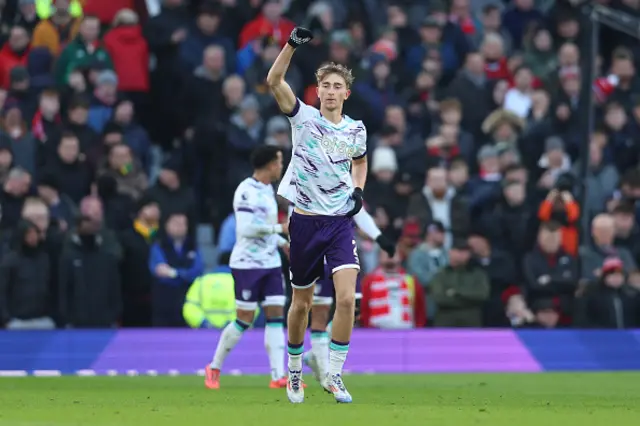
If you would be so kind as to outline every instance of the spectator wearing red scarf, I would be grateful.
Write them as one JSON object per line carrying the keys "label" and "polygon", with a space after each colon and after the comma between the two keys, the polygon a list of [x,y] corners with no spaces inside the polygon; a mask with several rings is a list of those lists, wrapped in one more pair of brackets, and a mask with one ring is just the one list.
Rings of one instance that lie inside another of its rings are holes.
{"label": "spectator wearing red scarf", "polygon": [[61,134],[60,130],[61,118],[59,113],[60,107],[59,94],[54,90],[44,90],[40,96],[39,107],[35,114],[31,124],[31,131],[34,137],[48,148],[48,151],[52,152],[57,148],[52,144],[56,144]]}

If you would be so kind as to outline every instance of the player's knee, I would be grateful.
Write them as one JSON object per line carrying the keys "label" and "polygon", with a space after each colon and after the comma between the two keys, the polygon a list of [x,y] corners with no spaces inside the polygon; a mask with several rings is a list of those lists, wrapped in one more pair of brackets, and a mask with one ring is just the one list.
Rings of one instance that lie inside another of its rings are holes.
{"label": "player's knee", "polygon": [[307,313],[311,310],[312,304],[312,298],[294,295],[290,308],[290,312],[292,310],[297,313]]}
{"label": "player's knee", "polygon": [[236,312],[237,318],[239,320],[248,324],[254,323],[253,322],[255,313],[254,311],[250,311],[238,309]]}
{"label": "player's knee", "polygon": [[346,292],[336,295],[336,310],[353,312],[355,305],[355,294]]}

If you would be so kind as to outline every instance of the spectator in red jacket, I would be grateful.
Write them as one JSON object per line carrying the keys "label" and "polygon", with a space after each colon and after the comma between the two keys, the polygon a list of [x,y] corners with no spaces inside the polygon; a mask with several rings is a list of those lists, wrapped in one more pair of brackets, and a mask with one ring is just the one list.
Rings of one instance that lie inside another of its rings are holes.
{"label": "spectator in red jacket", "polygon": [[113,21],[113,27],[104,37],[104,46],[113,61],[115,70],[118,76],[118,90],[122,92],[149,92],[149,49],[146,41],[142,34],[142,30],[139,24],[138,16],[133,10],[123,9],[118,12]]}
{"label": "spectator in red jacket", "polygon": [[97,16],[103,25],[108,25],[112,23],[118,12],[124,9],[135,9],[135,0],[84,0],[83,7],[83,13],[86,15],[90,15]]}
{"label": "spectator in red jacket", "polygon": [[242,30],[239,39],[239,49],[244,48],[249,42],[266,36],[270,36],[279,42],[282,47],[288,39],[291,32],[296,25],[287,19],[282,17],[282,7],[281,0],[265,0],[263,6],[262,13],[257,17],[245,25]]}
{"label": "spectator in red jacket", "polygon": [[11,29],[8,41],[0,51],[0,83],[1,87],[6,89],[9,87],[10,79],[10,71],[17,66],[26,66],[29,50],[30,38],[26,29],[20,26],[14,26]]}
{"label": "spectator in red jacket", "polygon": [[389,257],[387,253],[381,250],[379,257],[379,267],[371,273],[365,276],[362,282],[362,296],[360,318],[361,327],[366,327],[390,329],[403,329],[419,327],[424,327],[426,323],[425,301],[423,288],[415,278],[407,273],[400,265],[400,256],[397,251],[394,257]]}

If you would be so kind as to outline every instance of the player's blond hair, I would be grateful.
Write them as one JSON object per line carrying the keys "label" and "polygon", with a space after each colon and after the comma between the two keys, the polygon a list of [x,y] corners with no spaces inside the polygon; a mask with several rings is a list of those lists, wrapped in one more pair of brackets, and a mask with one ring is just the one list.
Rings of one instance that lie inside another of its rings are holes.
{"label": "player's blond hair", "polygon": [[352,71],[343,65],[332,62],[323,64],[316,72],[316,77],[318,85],[331,74],[337,74],[345,80],[347,88],[350,89],[354,81],[354,78],[352,74]]}

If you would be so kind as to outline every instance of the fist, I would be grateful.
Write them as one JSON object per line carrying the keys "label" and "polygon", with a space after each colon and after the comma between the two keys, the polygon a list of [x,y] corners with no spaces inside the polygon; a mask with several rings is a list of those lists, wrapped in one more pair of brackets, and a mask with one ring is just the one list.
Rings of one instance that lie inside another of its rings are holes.
{"label": "fist", "polygon": [[294,48],[296,48],[302,45],[310,42],[313,38],[312,32],[308,29],[301,27],[297,27],[291,32],[288,44]]}

